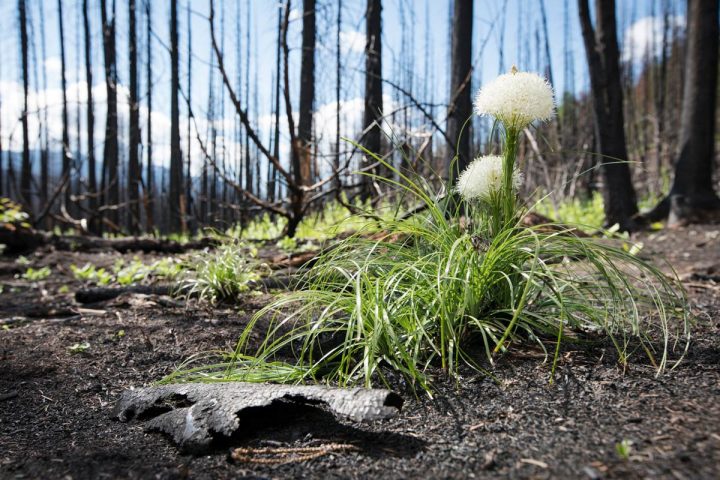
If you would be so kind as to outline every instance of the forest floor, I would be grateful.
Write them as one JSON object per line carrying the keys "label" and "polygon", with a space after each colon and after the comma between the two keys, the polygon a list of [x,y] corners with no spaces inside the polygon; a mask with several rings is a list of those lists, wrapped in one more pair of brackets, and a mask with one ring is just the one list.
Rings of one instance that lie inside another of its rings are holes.
{"label": "forest floor", "polygon": [[[498,478],[720,478],[720,226],[705,226],[643,234],[644,254],[671,261],[688,290],[691,308],[697,318],[690,350],[679,367],[658,377],[639,352],[632,357],[629,369],[619,368],[611,349],[601,345],[583,349],[571,348],[564,350],[553,385],[549,383],[550,367],[537,349],[525,348],[498,360],[491,377],[468,372],[459,382],[440,383],[435,398],[402,392],[406,404],[395,419],[371,425],[356,425],[312,409],[295,419],[263,425],[204,456],[182,455],[163,434],[145,432],[141,421],[122,423],[111,418],[112,405],[123,390],[156,382],[192,353],[232,347],[251,314],[267,302],[270,294],[248,295],[238,304],[215,307],[154,295],[126,295],[94,305],[77,305],[72,294],[86,284],[75,279],[69,264],[110,266],[119,258],[132,259],[135,255],[38,251],[22,266],[14,258],[0,259],[0,478]],[[235,463],[228,459],[229,446],[310,446],[334,442],[354,444],[356,450],[337,452],[308,461],[274,465]],[[27,268],[52,267],[51,276],[35,281],[21,279]],[[160,257],[137,255],[144,262]]]}

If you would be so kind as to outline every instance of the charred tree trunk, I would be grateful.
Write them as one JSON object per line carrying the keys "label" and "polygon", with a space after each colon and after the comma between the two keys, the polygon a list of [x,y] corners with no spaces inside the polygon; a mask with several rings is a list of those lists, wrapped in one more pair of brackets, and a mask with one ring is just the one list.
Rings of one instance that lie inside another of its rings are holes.
{"label": "charred tree trunk", "polygon": [[[283,10],[281,5],[278,5],[278,18],[277,33],[278,35],[276,49],[276,79],[275,86],[274,115],[273,154],[276,158],[280,159],[280,97],[281,71],[281,43],[283,28]],[[268,198],[271,202],[275,201],[277,190],[277,197],[282,197],[277,184],[277,170],[272,166],[272,179],[269,183],[269,193]],[[272,165],[272,161],[267,164]]]}
{"label": "charred tree trunk", "polygon": [[152,9],[150,0],[146,0],[145,6],[146,18],[146,80],[148,112],[147,117],[146,163],[145,194],[146,224],[146,231],[151,232],[154,228],[154,174],[153,170],[152,137],[152,113],[153,105],[152,101],[153,83],[151,27],[152,23]]}
{"label": "charred tree trunk", "polygon": [[[62,102],[63,106],[62,113],[62,173],[61,177],[64,182],[66,178],[69,179],[72,159],[70,151],[69,138],[69,128],[67,92],[66,63],[63,12],[63,0],[58,0],[59,42],[60,40]],[[70,182],[68,180],[64,190],[63,201],[65,205],[69,205],[71,194]]]}
{"label": "charred tree trunk", "polygon": [[102,197],[104,206],[116,206],[107,212],[107,219],[116,230],[119,226],[119,215],[118,208],[119,204],[118,151],[118,127],[117,104],[117,75],[115,37],[115,0],[112,4],[112,18],[108,18],[107,5],[107,0],[101,0],[100,4],[101,12],[103,39],[105,76],[107,95],[107,110],[103,166]]}
{"label": "charred tree trunk", "polygon": [[300,89],[300,104],[297,141],[300,158],[300,166],[299,177],[296,172],[296,180],[299,185],[309,185],[312,179],[311,172],[313,145],[312,131],[313,109],[315,94],[315,54],[316,32],[316,11],[315,0],[304,0],[303,11],[302,47]]}
{"label": "charred tree trunk", "polygon": [[[46,205],[48,200],[49,178],[49,133],[48,108],[44,108],[42,114],[41,128],[40,177],[39,191],[42,206]],[[41,47],[41,56],[43,59],[47,58],[45,18],[45,7],[44,2],[39,2],[40,25]],[[43,64],[42,73],[43,103],[47,106],[47,68]],[[44,227],[49,230],[52,224],[49,216],[45,221]]]}
{"label": "charred tree trunk", "polygon": [[98,205],[97,196],[96,161],[95,157],[94,134],[95,119],[94,118],[94,105],[92,88],[93,82],[91,48],[91,37],[89,19],[89,13],[88,0],[83,0],[83,18],[84,38],[85,60],[85,70],[87,89],[87,108],[86,106],[87,138],[88,184],[87,183],[88,201],[88,205],[91,217],[87,227],[91,233],[98,234],[100,229],[96,217]]}
{"label": "charred tree trunk", "polygon": [[140,140],[139,111],[138,73],[137,66],[137,40],[136,17],[136,0],[129,0],[128,4],[129,10],[129,79],[130,86],[129,99],[129,144],[128,167],[128,194],[129,214],[127,218],[127,228],[132,235],[140,232],[140,199],[139,192],[141,180],[139,156]]}
{"label": "charred tree trunk", "polygon": [[452,183],[469,164],[471,157],[471,124],[468,120],[472,114],[471,80],[472,76],[472,42],[473,0],[454,0],[454,6],[452,32],[451,75],[450,96],[447,125],[447,135],[450,140],[457,143],[450,146],[454,147],[451,158],[457,158],[449,164],[449,178]]}
{"label": "charred tree trunk", "polygon": [[701,222],[719,218],[720,202],[713,185],[715,114],[717,94],[718,42],[719,29],[718,24],[719,2],[715,0],[688,0],[687,11],[687,50],[685,60],[685,75],[679,144],[673,182],[669,195],[652,211],[643,217],[651,222],[666,218],[672,213],[673,220],[686,223]]}
{"label": "charred tree trunk", "polygon": [[20,193],[24,206],[27,212],[32,214],[33,207],[31,187],[32,175],[30,159],[30,152],[28,122],[28,116],[29,110],[28,106],[29,88],[28,55],[27,14],[25,0],[18,0],[18,5],[20,29],[21,56],[23,87],[23,110],[21,118],[23,141],[23,147],[21,168]]}
{"label": "charred tree trunk", "polygon": [[187,212],[191,221],[188,227],[193,234],[197,227],[197,219],[194,214],[195,210],[192,194],[191,151],[191,118],[190,114],[192,102],[192,46],[191,13],[191,5],[189,1],[186,8],[187,22],[187,90],[186,99],[187,97],[187,116],[186,133],[187,137],[186,141],[187,155],[185,183],[185,196],[187,200]]}
{"label": "charred tree trunk", "polygon": [[[365,75],[365,91],[363,125],[364,139],[362,143],[367,150],[375,154],[381,154],[381,119],[383,107],[382,84],[382,0],[367,0],[366,16]],[[363,189],[361,194],[365,198],[369,198],[371,194],[372,178],[365,175],[362,180]],[[374,161],[371,157],[362,156],[361,170],[367,169]]]}
{"label": "charred tree trunk", "polygon": [[175,232],[184,231],[184,218],[185,210],[183,190],[183,172],[182,155],[180,143],[179,104],[179,45],[178,22],[178,0],[170,0],[170,39],[171,61],[171,148],[170,171],[169,199],[170,215],[170,229]]}
{"label": "charred tree trunk", "polygon": [[335,84],[336,115],[335,155],[333,159],[333,167],[336,177],[334,181],[334,186],[337,190],[336,195],[341,195],[342,181],[340,175],[340,166],[341,150],[340,146],[341,132],[341,96],[342,74],[341,42],[342,22],[342,14],[343,4],[342,0],[338,0],[337,5],[336,30],[336,86]]}
{"label": "charred tree trunk", "polygon": [[290,187],[291,193],[290,209],[292,213],[288,219],[286,235],[293,238],[306,208],[305,201],[305,193],[301,186],[309,184],[311,171],[312,139],[312,114],[314,99],[314,60],[316,35],[315,0],[304,0],[303,9],[303,18],[301,74],[300,109],[297,133],[293,132],[295,128],[292,118],[292,109],[289,99],[289,81],[288,76],[289,50],[287,44],[287,33],[289,21],[289,0],[286,6],[283,34],[285,91],[286,107],[288,114],[289,128],[291,132],[291,160],[293,183]]}
{"label": "charred tree trunk", "polygon": [[622,231],[633,231],[637,226],[633,218],[638,212],[635,192],[632,184],[625,139],[622,89],[621,85],[614,0],[596,0],[595,5],[596,24],[593,28],[587,0],[578,0],[580,20],[590,75],[597,142],[604,184],[603,189],[604,207],[607,225],[618,225]]}

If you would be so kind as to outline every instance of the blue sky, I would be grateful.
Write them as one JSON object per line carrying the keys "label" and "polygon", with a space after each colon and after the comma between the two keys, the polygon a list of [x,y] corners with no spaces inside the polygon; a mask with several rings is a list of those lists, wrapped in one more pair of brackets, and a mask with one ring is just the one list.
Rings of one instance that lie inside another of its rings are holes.
{"label": "blue sky", "polygon": [[[448,26],[449,0],[383,0],[383,74],[399,82],[398,64],[412,65],[412,90],[421,101],[427,85],[427,102],[446,103],[448,95],[449,39]],[[522,70],[537,70],[544,67],[544,52],[536,40],[535,32],[540,26],[540,2],[535,0],[476,0],[474,16],[475,72],[473,89],[499,73],[501,30],[504,21],[504,70],[515,64]],[[240,65],[241,75],[245,76],[246,12],[250,9],[250,90],[258,85],[257,106],[250,104],[250,111],[262,130],[271,123],[270,110],[274,69],[278,3],[273,0],[216,0],[216,31],[225,30],[226,65],[234,77]],[[556,92],[572,84],[577,92],[587,88],[584,50],[578,24],[575,0],[545,0]],[[364,0],[344,0],[342,37],[343,69],[343,134],[351,136],[361,115],[363,86]],[[12,148],[17,148],[20,85],[17,4],[16,0],[1,0],[0,5],[0,26],[7,34],[0,37],[0,92],[3,145],[13,136]],[[333,0],[318,0],[318,27],[316,121],[321,136],[334,137],[335,37],[337,2]],[[41,58],[39,17],[41,0],[27,0],[32,24],[30,34],[36,43],[36,54],[48,77],[48,91],[37,93],[30,105],[48,105],[52,141],[57,142],[59,135],[59,92],[60,82],[57,1],[44,2],[45,16],[46,56]],[[164,156],[162,145],[168,143],[167,118],[169,111],[169,55],[162,44],[168,40],[169,1],[153,0],[153,20],[154,116],[158,156]],[[193,60],[193,108],[197,116],[205,117],[208,99],[210,48],[208,23],[209,1],[190,0]],[[70,102],[84,102],[84,64],[80,10],[82,0],[64,0],[64,21]],[[652,42],[651,33],[658,22],[648,18],[660,11],[660,0],[618,0],[618,31],[627,51],[628,33],[632,31],[633,47],[641,52]],[[97,120],[98,146],[102,147],[104,83],[98,0],[89,0],[92,7],[94,90],[99,103]],[[121,108],[127,94],[127,3],[118,0],[118,52]],[[290,34],[292,98],[296,99],[299,86],[300,0],[294,0]],[[575,69],[574,81],[564,78],[565,64],[564,12],[567,3],[571,37],[567,39]],[[182,82],[186,84],[186,0],[180,2]],[[217,125],[227,130],[228,144],[234,123],[230,103],[226,102],[223,122],[218,116]],[[672,7],[680,22],[684,9],[684,0],[671,0]],[[236,9],[240,7],[240,52],[236,48]],[[139,15],[139,39],[144,46],[144,19]],[[406,24],[407,48],[402,50],[402,24]],[[141,88],[144,102],[145,75],[142,69]],[[385,85],[385,93],[391,100],[394,92]],[[81,63],[78,79],[77,60],[79,52]],[[146,48],[141,45],[141,63]],[[81,132],[86,128],[81,117]],[[71,122],[75,114],[71,108]]]}

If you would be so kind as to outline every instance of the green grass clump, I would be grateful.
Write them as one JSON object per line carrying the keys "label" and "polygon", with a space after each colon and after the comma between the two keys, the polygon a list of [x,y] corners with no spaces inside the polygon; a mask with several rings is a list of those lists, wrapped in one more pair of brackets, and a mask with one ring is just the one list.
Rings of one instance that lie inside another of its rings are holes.
{"label": "green grass clump", "polygon": [[[448,204],[434,199],[421,183],[406,177],[407,183],[399,186],[428,206],[425,214],[405,219],[381,221],[380,228],[388,234],[379,240],[370,240],[360,232],[340,242],[339,246],[322,256],[304,278],[301,289],[277,300],[258,313],[239,339],[237,350],[222,363],[173,374],[173,380],[224,380],[293,382],[302,380],[327,381],[345,385],[384,382],[387,369],[401,372],[408,380],[424,389],[432,388],[427,369],[435,365],[454,376],[462,363],[479,369],[478,347],[491,362],[497,353],[520,343],[536,342],[556,364],[562,343],[569,335],[601,333],[615,344],[622,364],[639,348],[661,372],[666,366],[675,341],[688,336],[688,320],[680,283],[618,245],[572,235],[572,228],[550,233],[542,226],[525,228],[513,223],[490,238],[485,224],[466,224],[447,214]],[[251,334],[268,317],[265,339],[255,352],[248,351]],[[293,362],[281,361],[289,355],[295,357]],[[679,316],[678,327],[670,320]]]}
{"label": "green grass clump", "polygon": [[232,243],[223,245],[214,250],[203,252],[195,256],[184,265],[185,272],[180,276],[180,286],[177,292],[190,296],[195,296],[213,303],[226,299],[236,298],[243,293],[249,291],[251,282],[260,280],[267,267],[255,259],[257,252],[252,248],[240,244]]}
{"label": "green grass clump", "polygon": [[[256,314],[240,336],[236,349],[216,364],[192,367],[199,358],[192,359],[164,381],[219,381],[330,382],[340,385],[391,383],[389,373],[399,373],[413,386],[430,392],[436,372],[458,379],[463,365],[480,371],[484,360],[492,363],[498,354],[521,344],[536,343],[552,361],[551,380],[564,342],[609,338],[623,366],[637,350],[645,354],[660,373],[671,363],[677,346],[680,359],[689,342],[689,321],[684,292],[676,276],[666,276],[660,269],[635,255],[636,248],[607,240],[573,235],[574,227],[557,224],[527,227],[521,222],[526,211],[517,198],[516,152],[523,129],[552,115],[552,90],[541,78],[514,70],[498,79],[489,91],[507,98],[507,105],[499,106],[485,93],[485,113],[496,117],[504,155],[475,159],[461,174],[456,183],[436,193],[425,179],[396,168],[374,153],[362,150],[388,172],[388,177],[370,176],[397,189],[398,197],[424,206],[413,216],[381,218],[323,253],[304,276],[297,291],[278,298]],[[221,273],[204,277],[237,277],[232,270],[240,255],[235,254]],[[381,237],[365,235],[370,230],[384,232]],[[531,102],[526,89],[539,97]],[[252,345],[260,332],[260,346]]]}

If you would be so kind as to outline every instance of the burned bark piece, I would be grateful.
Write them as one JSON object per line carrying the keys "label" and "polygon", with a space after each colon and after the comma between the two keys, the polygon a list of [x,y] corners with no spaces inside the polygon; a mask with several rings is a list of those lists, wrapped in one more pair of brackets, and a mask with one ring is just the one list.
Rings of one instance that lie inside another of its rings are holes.
{"label": "burned bark piece", "polygon": [[157,386],[125,391],[115,405],[113,417],[125,422],[135,417],[150,417],[146,429],[160,431],[169,434],[182,450],[193,453],[201,453],[207,450],[215,437],[229,437],[241,428],[239,415],[244,411],[251,408],[269,407],[282,401],[325,406],[335,414],[359,422],[370,422],[392,418],[400,411],[403,401],[400,396],[388,390],[355,388],[351,389],[316,386],[296,386],[232,382],[228,383],[203,384],[194,383]]}

